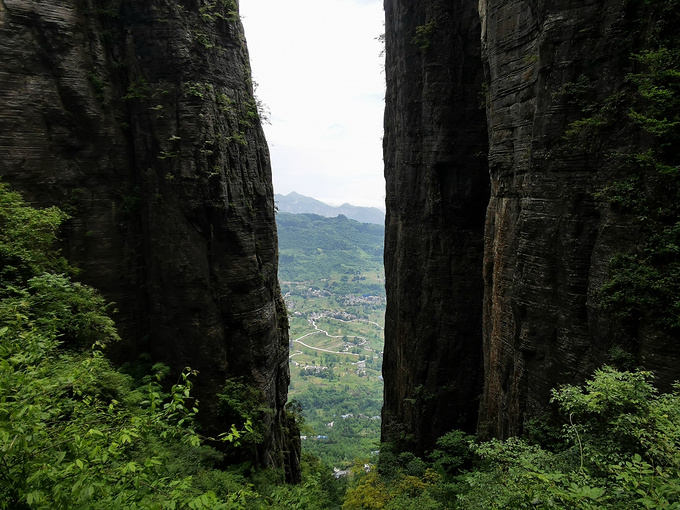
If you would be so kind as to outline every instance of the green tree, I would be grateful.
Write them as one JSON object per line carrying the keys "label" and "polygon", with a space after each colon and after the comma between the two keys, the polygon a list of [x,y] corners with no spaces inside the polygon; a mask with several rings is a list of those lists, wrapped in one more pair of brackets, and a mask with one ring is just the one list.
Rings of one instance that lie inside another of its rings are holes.
{"label": "green tree", "polygon": [[[72,281],[67,273],[73,272],[54,248],[59,225],[67,216],[55,208],[37,210],[27,205],[18,194],[0,185],[0,370],[0,508],[37,508],[52,509],[95,508],[240,508],[248,494],[246,488],[234,490],[220,498],[212,491],[201,488],[186,466],[177,470],[176,453],[181,449],[204,461],[209,457],[192,423],[198,407],[190,395],[192,371],[187,368],[166,395],[158,382],[166,370],[157,364],[154,377],[149,377],[141,387],[135,387],[132,378],[113,368],[100,349],[119,338],[107,313],[108,306],[94,289]],[[228,441],[237,441],[241,433],[233,427],[223,438]]]}
{"label": "green tree", "polygon": [[621,372],[605,366],[582,386],[568,385],[553,391],[553,399],[565,418],[563,432],[571,446],[563,450],[551,451],[515,438],[504,441],[497,440],[472,446],[479,459],[476,470],[460,478],[466,488],[458,496],[460,508],[564,508],[583,509],[606,508],[622,509],[635,508],[680,508],[680,456],[678,448],[680,437],[680,388],[676,387],[672,393],[659,395],[651,383],[652,375],[648,372]]}

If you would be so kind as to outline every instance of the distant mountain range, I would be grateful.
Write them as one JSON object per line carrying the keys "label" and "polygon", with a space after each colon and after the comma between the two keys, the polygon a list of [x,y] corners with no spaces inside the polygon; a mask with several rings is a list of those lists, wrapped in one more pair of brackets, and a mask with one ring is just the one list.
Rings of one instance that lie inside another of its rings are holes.
{"label": "distant mountain range", "polygon": [[301,195],[295,192],[292,192],[287,195],[275,194],[274,198],[279,211],[291,213],[310,213],[328,217],[336,217],[341,214],[348,218],[353,219],[362,223],[370,223],[384,225],[385,217],[384,212],[377,208],[373,207],[364,207],[356,206],[346,203],[337,207],[332,206],[313,198]]}

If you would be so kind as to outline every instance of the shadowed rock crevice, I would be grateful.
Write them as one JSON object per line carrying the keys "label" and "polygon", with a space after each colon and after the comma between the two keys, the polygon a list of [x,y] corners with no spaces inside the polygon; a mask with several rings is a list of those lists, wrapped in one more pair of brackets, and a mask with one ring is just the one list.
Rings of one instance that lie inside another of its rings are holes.
{"label": "shadowed rock crevice", "polygon": [[385,252],[387,299],[386,340],[384,364],[385,402],[383,413],[383,440],[394,441],[421,454],[431,448],[438,436],[456,427],[472,432],[476,427],[478,400],[481,390],[481,328],[483,229],[489,194],[486,121],[482,103],[483,71],[480,56],[480,25],[475,2],[386,1],[386,63],[387,85],[384,144],[387,210]]}

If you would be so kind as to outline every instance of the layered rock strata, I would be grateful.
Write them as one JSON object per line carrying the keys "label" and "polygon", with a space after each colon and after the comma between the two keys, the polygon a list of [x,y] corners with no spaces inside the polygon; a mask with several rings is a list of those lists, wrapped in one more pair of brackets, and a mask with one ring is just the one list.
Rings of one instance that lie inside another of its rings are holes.
{"label": "layered rock strata", "polygon": [[644,50],[652,30],[657,30],[654,11],[632,1],[600,1],[580,2],[480,2],[484,62],[488,81],[489,164],[492,186],[486,226],[484,269],[485,288],[484,311],[485,387],[480,410],[480,433],[504,437],[524,432],[527,421],[547,411],[551,387],[581,381],[602,365],[614,361],[612,349],[631,354],[637,364],[654,372],[659,389],[668,390],[679,376],[680,348],[674,330],[662,329],[648,318],[624,321],[603,306],[602,290],[611,277],[611,262],[616,254],[638,251],[648,236],[635,214],[615,206],[601,194],[610,184],[635,176],[647,181],[650,194],[655,184],[654,170],[628,166],[626,155],[644,152],[657,143],[631,121],[630,113],[634,92],[628,75],[641,70],[632,56]]}
{"label": "layered rock strata", "polygon": [[271,413],[266,413],[265,440],[258,450],[259,463],[278,467],[289,464],[291,480],[298,477],[296,444],[289,442],[284,408],[289,378],[287,358],[287,318],[277,281],[277,247],[270,165],[267,146],[261,129],[251,83],[248,56],[236,2],[229,0],[2,0],[0,10],[0,175],[36,205],[59,205],[70,213],[64,253],[82,271],[79,278],[101,290],[117,307],[116,319],[124,341],[116,356],[131,360],[144,351],[178,371],[187,366],[200,371],[195,388],[207,433],[229,427],[218,418],[216,393],[228,377],[240,377],[257,387]]}
{"label": "layered rock strata", "polygon": [[[608,278],[612,256],[634,250],[645,237],[634,217],[614,207],[598,193],[622,176],[620,156],[646,150],[649,141],[632,129],[625,101],[634,64],[631,54],[640,50],[644,35],[642,4],[620,0],[564,1],[480,0],[406,2],[386,0],[387,92],[385,151],[387,194],[386,266],[388,307],[386,320],[384,440],[415,436],[413,451],[423,453],[444,427],[453,425],[450,409],[465,417],[456,426],[488,436],[506,437],[524,432],[527,420],[547,412],[551,387],[581,381],[609,359],[612,346],[631,353],[637,362],[654,371],[662,389],[678,378],[680,351],[674,333],[657,329],[648,321],[624,323],[602,308],[601,290]],[[485,148],[478,132],[488,129],[488,161],[465,157]],[[573,129],[598,123],[573,124],[596,114],[606,129]],[[487,115],[484,129],[474,109],[481,101],[473,90],[481,92]],[[618,123],[604,117],[623,111]],[[479,423],[471,417],[479,405]],[[479,68],[484,67],[485,79],[480,81]]]}
{"label": "layered rock strata", "polygon": [[384,143],[387,209],[385,251],[387,314],[385,325],[383,439],[397,442],[420,453],[432,447],[437,437],[454,428],[474,431],[482,384],[482,268],[484,220],[489,193],[486,118],[481,103],[483,71],[480,55],[480,26],[476,3],[470,2],[389,0],[385,2],[386,24],[386,66],[387,84]]}

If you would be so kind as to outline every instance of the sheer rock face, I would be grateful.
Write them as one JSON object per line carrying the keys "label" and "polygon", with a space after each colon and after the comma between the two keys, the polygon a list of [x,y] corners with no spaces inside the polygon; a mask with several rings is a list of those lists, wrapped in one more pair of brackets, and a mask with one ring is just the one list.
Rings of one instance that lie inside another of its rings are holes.
{"label": "sheer rock face", "polygon": [[[620,177],[612,154],[630,151],[642,143],[624,126],[613,126],[606,136],[595,139],[565,140],[566,130],[584,114],[566,90],[582,79],[587,86],[590,101],[599,106],[625,86],[625,75],[631,71],[631,53],[638,49],[630,3],[623,0],[556,1],[528,0],[422,0],[418,2],[386,0],[387,86],[385,153],[387,188],[387,221],[385,254],[388,299],[384,369],[385,397],[383,440],[414,439],[409,448],[421,453],[440,435],[453,427],[479,430],[483,435],[505,437],[523,432],[526,420],[547,411],[551,387],[581,381],[606,361],[614,344],[636,355],[664,387],[678,377],[678,340],[647,326],[626,327],[601,310],[598,293],[608,276],[609,261],[615,253],[630,251],[642,237],[634,222],[595,196],[607,184]],[[486,101],[486,128],[476,109]],[[488,143],[488,161],[473,158]],[[471,417],[479,408],[479,423]]]}
{"label": "sheer rock face", "polygon": [[599,291],[608,277],[609,262],[614,254],[631,250],[642,236],[633,223],[595,195],[618,177],[614,153],[634,152],[639,143],[628,126],[613,126],[605,136],[590,140],[564,138],[571,123],[582,117],[581,108],[567,92],[576,82],[586,83],[594,105],[601,105],[623,87],[626,74],[631,71],[630,55],[636,48],[632,17],[624,1],[512,1],[491,0],[480,2],[484,62],[488,81],[489,163],[492,187],[486,223],[484,267],[484,347],[485,385],[480,411],[480,432],[501,437],[522,433],[526,419],[546,411],[551,387],[581,381],[609,359],[608,353],[614,344],[637,355],[647,368],[655,370],[661,387],[677,376],[676,365],[664,357],[669,355],[678,360],[679,351],[667,348],[669,338],[655,331],[625,327],[600,309]]}
{"label": "sheer rock face", "polygon": [[[277,244],[269,157],[253,97],[247,51],[235,2],[224,0],[2,0],[0,10],[0,175],[36,205],[61,205],[73,216],[67,227],[64,254],[83,271],[78,278],[98,288],[116,304],[118,325],[125,341],[115,354],[128,360],[145,351],[179,371],[186,365],[201,371],[195,386],[208,432],[225,428],[215,413],[217,402],[215,395],[227,377],[243,377],[262,391],[264,402],[273,409],[265,443],[258,452],[262,465],[283,466],[285,456],[296,457],[296,447],[288,444],[284,410],[289,378],[287,356],[287,320],[277,281]],[[293,458],[290,477],[294,479],[298,470]]]}
{"label": "sheer rock face", "polygon": [[486,160],[487,136],[484,110],[480,107],[483,73],[480,57],[480,25],[475,2],[424,0],[387,0],[385,4],[386,20],[386,64],[387,86],[384,142],[387,210],[385,252],[387,302],[386,339],[384,358],[385,400],[383,412],[383,440],[402,442],[405,447],[421,453],[430,448],[438,436],[456,427],[474,431],[477,417],[478,397],[481,392],[482,280],[483,231],[489,184]]}

